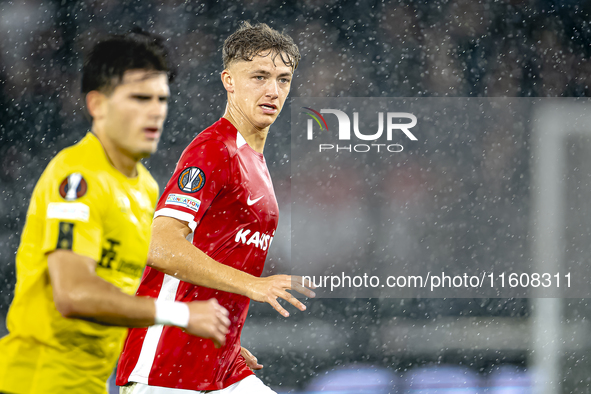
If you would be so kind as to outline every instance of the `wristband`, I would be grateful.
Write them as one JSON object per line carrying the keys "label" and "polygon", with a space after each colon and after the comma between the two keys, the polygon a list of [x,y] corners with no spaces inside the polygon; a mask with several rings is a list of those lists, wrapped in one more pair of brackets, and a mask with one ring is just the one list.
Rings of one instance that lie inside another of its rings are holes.
{"label": "wristband", "polygon": [[155,324],[174,326],[184,328],[188,327],[190,313],[188,305],[182,302],[168,301],[163,301],[155,300],[155,307],[156,312],[155,317]]}

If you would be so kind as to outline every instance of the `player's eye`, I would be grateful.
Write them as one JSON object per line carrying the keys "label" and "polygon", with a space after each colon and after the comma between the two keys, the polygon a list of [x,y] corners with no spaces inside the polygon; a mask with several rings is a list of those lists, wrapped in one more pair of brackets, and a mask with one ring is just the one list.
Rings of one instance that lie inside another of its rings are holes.
{"label": "player's eye", "polygon": [[169,96],[160,96],[159,99],[160,102],[168,102],[169,98]]}
{"label": "player's eye", "polygon": [[280,81],[282,83],[289,83],[290,81],[290,79],[286,78],[281,78]]}
{"label": "player's eye", "polygon": [[254,79],[261,81],[265,79],[264,76],[259,75],[254,77],[256,78]]}
{"label": "player's eye", "polygon": [[150,96],[144,95],[132,95],[132,98],[139,101],[148,101],[152,98]]}

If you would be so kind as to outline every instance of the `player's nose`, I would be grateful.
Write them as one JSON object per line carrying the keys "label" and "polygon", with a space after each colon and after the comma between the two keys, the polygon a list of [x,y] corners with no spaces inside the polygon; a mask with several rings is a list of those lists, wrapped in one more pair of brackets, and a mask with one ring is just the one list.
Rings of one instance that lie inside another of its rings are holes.
{"label": "player's nose", "polygon": [[157,98],[151,100],[150,106],[149,113],[150,116],[158,119],[165,118],[167,114],[168,103]]}
{"label": "player's nose", "polygon": [[279,94],[279,89],[278,82],[276,81],[270,81],[269,85],[268,83],[267,85],[266,96],[271,98],[274,99],[278,98]]}

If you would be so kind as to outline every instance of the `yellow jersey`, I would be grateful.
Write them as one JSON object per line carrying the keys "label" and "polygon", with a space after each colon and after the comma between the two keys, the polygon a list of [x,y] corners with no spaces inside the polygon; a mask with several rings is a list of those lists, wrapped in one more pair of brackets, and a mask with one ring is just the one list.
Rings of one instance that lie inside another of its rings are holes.
{"label": "yellow jersey", "polygon": [[49,163],[34,189],[16,258],[17,281],[14,298],[7,316],[8,335],[0,340],[0,392],[18,393],[107,393],[106,382],[113,370],[127,332],[126,328],[107,326],[81,320],[62,317],[55,307],[47,264],[47,254],[57,249],[67,249],[97,261],[96,274],[131,295],[135,294],[147,259],[153,214],[158,195],[157,183],[141,163],[137,164],[138,176],[129,179],[113,167],[96,135],[88,133],[79,143],[63,150]]}

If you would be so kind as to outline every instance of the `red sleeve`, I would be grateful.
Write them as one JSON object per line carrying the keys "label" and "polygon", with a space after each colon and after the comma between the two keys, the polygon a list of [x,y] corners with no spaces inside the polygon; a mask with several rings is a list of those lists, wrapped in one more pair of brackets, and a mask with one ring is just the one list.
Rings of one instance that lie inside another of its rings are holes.
{"label": "red sleeve", "polygon": [[172,217],[187,222],[193,231],[211,204],[216,195],[225,187],[229,179],[230,171],[230,158],[227,148],[221,141],[209,140],[187,148],[183,153],[177,164],[175,171],[158,202],[156,209],[155,217],[162,216]]}

